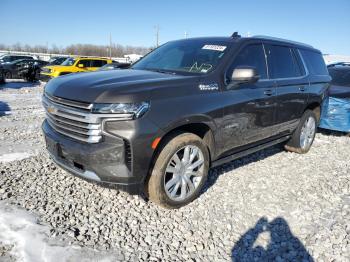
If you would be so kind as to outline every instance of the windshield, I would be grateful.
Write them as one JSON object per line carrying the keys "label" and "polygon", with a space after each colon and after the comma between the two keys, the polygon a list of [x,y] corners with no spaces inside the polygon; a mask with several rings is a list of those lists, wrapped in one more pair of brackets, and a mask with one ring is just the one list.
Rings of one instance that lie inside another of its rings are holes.
{"label": "windshield", "polygon": [[185,40],[170,42],[158,48],[133,65],[132,68],[135,69],[157,71],[184,72],[200,74],[205,74],[214,70],[227,51],[229,42],[219,41],[201,40],[196,39],[192,40]]}
{"label": "windshield", "polygon": [[74,64],[75,60],[74,58],[69,58],[67,59],[60,65],[65,66],[72,66]]}
{"label": "windshield", "polygon": [[10,62],[11,61],[11,57],[5,55],[1,57],[0,56],[0,60],[2,60],[4,62]]}

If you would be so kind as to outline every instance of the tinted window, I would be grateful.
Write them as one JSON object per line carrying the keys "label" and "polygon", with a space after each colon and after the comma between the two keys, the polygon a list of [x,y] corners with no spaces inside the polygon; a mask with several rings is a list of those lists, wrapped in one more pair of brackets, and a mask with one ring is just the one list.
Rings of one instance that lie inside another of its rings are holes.
{"label": "tinted window", "polygon": [[344,69],[330,68],[329,71],[330,76],[331,74],[332,80],[331,84],[341,86],[346,86],[350,87],[350,68],[348,69]]}
{"label": "tinted window", "polygon": [[323,58],[321,54],[317,52],[308,50],[303,50],[301,49],[300,51],[304,60],[306,64],[306,65],[311,73],[317,75],[328,75],[328,71]]}
{"label": "tinted window", "polygon": [[270,77],[274,79],[279,78],[283,78],[298,77],[302,75],[302,72],[297,61],[293,51],[291,48],[283,46],[271,45],[266,45]]}
{"label": "tinted window", "polygon": [[15,61],[22,58],[18,58],[18,56],[10,56],[9,59],[9,61]]}
{"label": "tinted window", "polygon": [[11,58],[11,56],[6,56],[1,59],[5,62],[9,62],[12,61]]}
{"label": "tinted window", "polygon": [[90,64],[91,60],[80,60],[78,63],[78,65],[81,64],[84,66],[82,67],[90,67]]}
{"label": "tinted window", "polygon": [[261,79],[266,79],[267,77],[266,63],[265,59],[265,55],[262,44],[257,44],[255,45],[250,45],[242,49],[239,53],[234,60],[234,61],[230,68],[228,76],[232,75],[233,70],[237,67],[240,66],[250,66],[255,67],[259,74]]}
{"label": "tinted window", "polygon": [[92,60],[92,64],[91,67],[100,67],[106,64],[107,62],[103,60]]}

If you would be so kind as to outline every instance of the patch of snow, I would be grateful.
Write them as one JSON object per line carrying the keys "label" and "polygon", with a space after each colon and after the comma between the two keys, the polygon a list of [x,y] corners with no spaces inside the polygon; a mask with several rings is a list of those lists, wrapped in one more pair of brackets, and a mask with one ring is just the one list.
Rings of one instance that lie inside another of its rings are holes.
{"label": "patch of snow", "polygon": [[27,153],[23,152],[25,153],[11,153],[0,155],[0,162],[10,162],[18,160],[22,160],[31,156],[31,154]]}
{"label": "patch of snow", "polygon": [[29,213],[29,212],[7,204],[3,202],[0,202],[0,242],[6,245],[13,246],[10,252],[11,255],[15,257],[17,261],[28,262],[35,262],[48,261],[52,262],[77,261],[116,261],[117,255],[110,253],[101,253],[91,249],[70,245],[62,245],[50,243],[48,239],[50,228],[44,225],[38,224],[38,220],[34,215]]}

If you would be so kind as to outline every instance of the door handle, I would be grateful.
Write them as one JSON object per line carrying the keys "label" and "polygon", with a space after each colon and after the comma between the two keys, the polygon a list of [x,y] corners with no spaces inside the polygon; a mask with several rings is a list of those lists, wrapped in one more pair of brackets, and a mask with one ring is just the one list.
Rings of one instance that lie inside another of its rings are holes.
{"label": "door handle", "polygon": [[269,90],[265,90],[264,93],[264,95],[271,96],[273,95],[273,90],[267,89]]}
{"label": "door handle", "polygon": [[303,92],[304,92],[306,88],[304,87],[306,86],[303,86],[299,87],[299,90]]}

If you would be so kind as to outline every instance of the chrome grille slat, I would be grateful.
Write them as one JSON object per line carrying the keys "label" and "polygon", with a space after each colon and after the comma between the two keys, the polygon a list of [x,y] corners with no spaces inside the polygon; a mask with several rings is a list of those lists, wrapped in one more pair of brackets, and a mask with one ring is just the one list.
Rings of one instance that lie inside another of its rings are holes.
{"label": "chrome grille slat", "polygon": [[69,100],[63,98],[55,97],[51,96],[47,94],[44,95],[51,101],[56,103],[79,108],[89,110],[92,108],[93,104]]}
{"label": "chrome grille slat", "polygon": [[45,109],[47,117],[47,123],[57,132],[68,137],[81,141],[89,143],[98,143],[102,138],[102,132],[101,115],[92,114],[89,110],[90,110],[86,104],[59,98],[49,96],[45,94],[42,99],[43,105]]}
{"label": "chrome grille slat", "polygon": [[89,136],[91,135],[93,136],[97,136],[101,134],[101,131],[99,130],[87,130],[82,128],[71,126],[73,125],[65,125],[60,123],[56,121],[52,121],[52,119],[48,118],[47,118],[50,124],[66,130],[67,131],[72,131],[72,132],[81,134]]}
{"label": "chrome grille slat", "polygon": [[98,143],[100,140],[100,138],[96,137],[87,137],[81,136],[77,134],[73,134],[70,132],[65,132],[64,130],[60,130],[59,128],[49,125],[56,131],[58,131],[57,132],[72,138],[78,140],[89,143]]}
{"label": "chrome grille slat", "polygon": [[101,128],[101,125],[99,124],[89,124],[81,122],[71,120],[67,118],[56,115],[50,114],[52,115],[47,114],[47,117],[51,118],[54,121],[62,122],[68,124],[68,125],[72,125],[78,127],[87,129],[91,129],[96,130]]}

